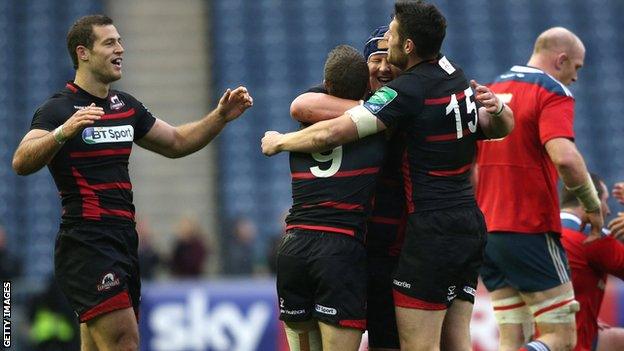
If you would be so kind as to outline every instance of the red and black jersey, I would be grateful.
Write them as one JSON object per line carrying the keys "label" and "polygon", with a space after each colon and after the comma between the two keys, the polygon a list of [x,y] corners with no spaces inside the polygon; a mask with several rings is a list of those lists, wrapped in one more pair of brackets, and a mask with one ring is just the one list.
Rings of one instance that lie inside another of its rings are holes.
{"label": "red and black jersey", "polygon": [[370,212],[372,195],[384,156],[385,148],[385,138],[382,132],[349,144],[337,147],[328,152],[311,154],[290,152],[290,165],[292,180],[293,205],[286,219],[287,229],[297,228],[344,234],[353,236],[360,240],[365,241],[366,220]]}
{"label": "red and black jersey", "polygon": [[474,194],[469,178],[470,171],[475,155],[477,139],[483,138],[483,134],[478,124],[477,106],[474,99],[472,90],[461,68],[440,55],[436,60],[422,62],[408,69],[398,77],[377,91],[363,106],[384,123],[388,128],[396,126],[406,132],[406,150],[403,155],[402,166],[408,209],[409,213],[442,209],[475,204]]}
{"label": "red and black jersey", "polygon": [[367,239],[366,244],[369,255],[388,256],[398,256],[402,247],[407,221],[407,213],[401,168],[402,159],[405,149],[405,136],[403,132],[395,131],[388,143],[388,149],[380,173],[374,193],[373,208],[367,223]]}
{"label": "red and black jersey", "polygon": [[104,221],[134,221],[134,213],[132,189],[128,171],[128,161],[134,141],[143,137],[151,128],[155,122],[155,118],[141,103],[129,94],[119,91],[111,90],[107,98],[103,99],[91,95],[72,82],[68,82],[64,89],[54,95],[36,110],[30,128],[51,131],[61,125],[77,111],[93,103],[103,108],[105,113],[102,118],[65,143],[48,165],[61,197],[63,209],[62,223],[74,223],[85,220]]}

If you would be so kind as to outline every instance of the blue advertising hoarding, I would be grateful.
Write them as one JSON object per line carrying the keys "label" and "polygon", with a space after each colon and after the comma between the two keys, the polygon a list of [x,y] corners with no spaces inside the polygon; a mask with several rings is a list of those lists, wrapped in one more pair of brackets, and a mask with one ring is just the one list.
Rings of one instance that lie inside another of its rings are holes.
{"label": "blue advertising hoarding", "polygon": [[144,284],[143,290],[139,324],[142,351],[237,351],[278,350],[280,337],[278,327],[276,294],[274,280],[246,280],[198,282],[191,281]]}

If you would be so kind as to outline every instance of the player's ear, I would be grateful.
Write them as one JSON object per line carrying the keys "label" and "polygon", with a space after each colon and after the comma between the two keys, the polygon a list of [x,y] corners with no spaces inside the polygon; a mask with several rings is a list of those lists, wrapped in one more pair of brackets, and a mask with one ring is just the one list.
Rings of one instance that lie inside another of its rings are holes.
{"label": "player's ear", "polygon": [[568,55],[565,53],[561,53],[557,55],[555,65],[557,70],[561,70],[566,61],[569,59]]}
{"label": "player's ear", "polygon": [[89,51],[85,46],[79,45],[76,48],[76,54],[79,61],[88,61],[89,55]]}
{"label": "player's ear", "polygon": [[410,54],[415,50],[415,46],[414,42],[410,39],[406,39],[403,46],[403,49],[406,54]]}

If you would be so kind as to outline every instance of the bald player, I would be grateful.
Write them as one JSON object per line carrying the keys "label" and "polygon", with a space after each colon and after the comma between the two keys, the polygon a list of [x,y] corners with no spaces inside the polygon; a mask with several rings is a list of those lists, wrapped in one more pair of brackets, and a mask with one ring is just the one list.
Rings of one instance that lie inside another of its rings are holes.
{"label": "bald player", "polygon": [[[555,27],[545,31],[537,38],[532,56],[526,66],[515,66],[498,77],[489,87],[515,112],[515,130],[503,140],[483,141],[479,147],[477,200],[486,218],[489,233],[481,275],[485,285],[490,292],[495,315],[500,329],[500,351],[521,350],[571,350],[576,343],[575,314],[579,305],[574,296],[566,255],[560,241],[561,229],[557,191],[558,175],[568,190],[578,199],[583,209],[580,215],[583,226],[589,222],[592,229],[585,242],[590,242],[599,238],[603,220],[600,201],[590,178],[583,158],[575,146],[573,124],[575,100],[567,86],[576,81],[578,71],[584,64],[585,48],[578,36],[565,28]],[[537,328],[537,338],[525,344],[532,331],[523,332],[523,324],[534,318]]]}

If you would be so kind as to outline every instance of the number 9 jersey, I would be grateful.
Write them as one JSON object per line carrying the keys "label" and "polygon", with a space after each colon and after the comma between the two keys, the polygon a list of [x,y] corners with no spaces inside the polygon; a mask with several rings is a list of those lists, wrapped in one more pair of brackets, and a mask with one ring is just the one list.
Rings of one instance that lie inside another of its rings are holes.
{"label": "number 9 jersey", "polygon": [[287,229],[303,229],[344,234],[365,242],[366,221],[371,209],[371,200],[386,148],[386,141],[384,133],[378,133],[349,144],[339,146],[327,152],[310,154],[290,152],[290,164],[292,183],[293,205],[286,219]]}

